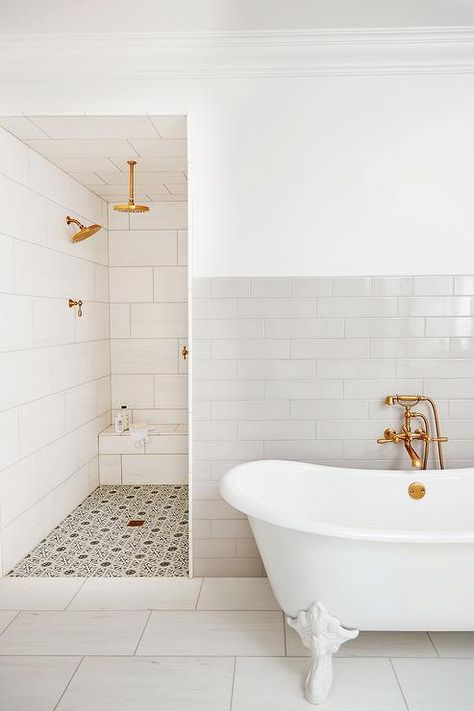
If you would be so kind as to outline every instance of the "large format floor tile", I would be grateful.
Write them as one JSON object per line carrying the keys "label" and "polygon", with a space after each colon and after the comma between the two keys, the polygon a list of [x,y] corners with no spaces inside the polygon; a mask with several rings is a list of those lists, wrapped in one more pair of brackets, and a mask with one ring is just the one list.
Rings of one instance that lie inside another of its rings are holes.
{"label": "large format floor tile", "polygon": [[79,664],[81,658],[68,656],[64,657],[0,657],[0,708],[10,711],[53,711],[60,697]]}
{"label": "large format floor tile", "polygon": [[410,711],[472,711],[474,707],[474,660],[460,659],[394,659],[393,664]]}
{"label": "large format floor tile", "polygon": [[284,655],[283,621],[281,613],[274,611],[216,611],[170,612],[152,612],[136,654],[175,655],[191,656],[196,655]]}
{"label": "large format floor tile", "polygon": [[474,658],[474,632],[431,632],[430,636],[438,652],[441,657],[466,658]]}
{"label": "large format floor tile", "polygon": [[[237,658],[232,711],[308,711],[317,707],[305,701],[304,694],[304,681],[308,668],[308,660],[299,658]],[[336,659],[334,663],[334,683],[328,699],[321,708],[325,711],[406,711],[405,704],[389,660],[383,659]]]}
{"label": "large format floor tile", "polygon": [[21,578],[5,577],[0,580],[0,609],[45,610],[64,610],[68,604],[84,583],[85,578]]}
{"label": "large format floor tile", "polygon": [[[360,632],[358,637],[341,645],[337,656],[347,657],[436,657],[437,653],[427,633],[423,632]],[[304,647],[297,632],[287,625],[286,632],[287,655],[292,656],[309,656],[310,652]]]}
{"label": "large format floor tile", "polygon": [[234,667],[234,658],[170,658],[162,657],[106,658],[85,658],[58,707],[59,711],[229,711]]}
{"label": "large format floor tile", "polygon": [[89,578],[71,604],[69,609],[85,610],[89,609],[118,610],[136,610],[147,609],[176,610],[194,610],[197,602],[203,579],[173,578]]}
{"label": "large format floor tile", "polygon": [[144,611],[122,611],[118,612],[102,611],[98,612],[76,611],[67,611],[53,612],[45,611],[43,612],[22,612],[0,637],[0,654],[13,655],[78,655],[113,654],[122,655],[133,654],[139,640],[149,614]]}
{"label": "large format floor tile", "polygon": [[198,609],[203,610],[280,610],[279,606],[274,597],[267,578],[205,578],[203,584],[201,593],[199,598]]}

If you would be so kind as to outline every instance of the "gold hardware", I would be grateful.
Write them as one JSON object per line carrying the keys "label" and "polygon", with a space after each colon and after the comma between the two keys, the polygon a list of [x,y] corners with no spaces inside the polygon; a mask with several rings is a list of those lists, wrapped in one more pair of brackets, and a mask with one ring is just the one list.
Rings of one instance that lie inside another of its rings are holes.
{"label": "gold hardware", "polygon": [[95,224],[91,225],[88,227],[85,226],[76,219],[75,219],[67,215],[66,220],[66,225],[75,224],[79,227],[79,232],[72,235],[71,242],[76,243],[82,241],[93,235],[101,229],[101,225]]}
{"label": "gold hardware", "polygon": [[181,350],[181,355],[184,360],[187,360],[189,354],[189,350],[187,346],[185,345],[184,345]]}
{"label": "gold hardware", "polygon": [[149,206],[141,205],[136,204],[134,198],[134,174],[136,162],[135,160],[128,160],[127,162],[129,166],[129,198],[128,203],[114,205],[113,208],[116,211],[132,213],[140,213],[149,211]]}
{"label": "gold hardware", "polygon": [[83,301],[81,300],[76,300],[70,299],[69,298],[68,303],[69,308],[71,308],[77,306],[78,308],[77,315],[78,317],[82,317],[83,313],[82,309]]}
{"label": "gold hardware", "polygon": [[416,499],[420,499],[424,497],[426,493],[426,488],[424,484],[420,482],[412,482],[408,488],[408,492],[411,498]]}
{"label": "gold hardware", "polygon": [[[437,407],[433,400],[429,397],[421,395],[387,395],[384,402],[388,405],[398,404],[404,408],[404,423],[399,433],[387,427],[382,438],[376,439],[379,444],[390,442],[397,444],[403,443],[408,454],[413,468],[427,470],[430,443],[437,442],[439,465],[440,469],[444,469],[444,461],[442,443],[447,442],[448,438],[441,436],[439,415]],[[427,416],[421,412],[413,411],[412,407],[421,402],[427,402],[431,408],[435,424],[436,436],[432,437],[430,433],[430,424]],[[423,454],[422,459],[412,445],[412,440],[419,440],[423,446]],[[413,431],[410,424],[412,419],[421,420],[422,426]]]}

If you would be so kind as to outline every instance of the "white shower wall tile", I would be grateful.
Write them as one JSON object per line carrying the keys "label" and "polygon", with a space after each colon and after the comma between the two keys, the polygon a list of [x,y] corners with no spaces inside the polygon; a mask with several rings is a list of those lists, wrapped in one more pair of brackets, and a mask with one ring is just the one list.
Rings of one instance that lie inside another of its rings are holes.
{"label": "white shower wall tile", "polygon": [[[109,204],[111,287],[111,362],[112,384],[111,389],[112,413],[124,403],[131,409],[133,420],[163,425],[167,423],[176,427],[187,422],[187,364],[180,355],[182,347],[188,344],[187,306],[186,223],[187,206],[184,200],[176,204],[150,203],[150,211],[142,218],[136,215],[119,220]],[[187,436],[174,434],[151,437],[147,447],[134,448],[129,437],[100,436],[101,481],[129,483],[185,483],[187,479]]]}
{"label": "white shower wall tile", "polygon": [[452,317],[426,318],[426,336],[441,336],[464,337],[474,336],[474,318],[464,317],[459,318]]}
{"label": "white shower wall tile", "polygon": [[290,292],[290,281],[289,277],[274,277],[276,278],[266,277],[262,278],[258,277],[252,277],[250,280],[250,296],[255,297],[278,297],[289,296]]}
{"label": "white shower wall tile", "polygon": [[118,266],[127,267],[134,266],[138,267],[164,265],[177,265],[177,230],[145,230],[141,231],[115,230],[113,234],[113,241],[109,248],[111,266]]}
{"label": "white shower wall tile", "polygon": [[[80,491],[87,493],[95,484],[94,464],[98,451],[96,418],[102,414],[106,425],[110,404],[107,387],[97,383],[110,375],[108,343],[109,338],[107,252],[108,238],[102,200],[12,136],[0,129],[0,144],[6,160],[1,182],[0,253],[3,261],[0,270],[0,348],[3,352],[0,415],[0,475],[2,522],[3,572],[13,564],[53,528],[55,503],[57,515],[74,507]],[[93,221],[103,225],[103,229],[87,243],[75,244],[71,242],[72,229],[64,223],[67,213],[85,222]],[[66,304],[69,297],[84,300],[84,318],[80,319]],[[80,486],[71,482],[81,480]],[[25,173],[25,155],[28,167]]]}
{"label": "white shower wall tile", "polygon": [[[382,404],[386,393],[426,393],[438,400],[444,428],[450,437],[445,453],[448,465],[463,466],[474,462],[474,437],[471,433],[474,416],[474,370],[471,357],[474,352],[473,276],[401,277],[290,277],[225,277],[198,279],[193,286],[193,333],[207,345],[194,354],[193,408],[196,417],[193,435],[195,491],[195,568],[199,574],[225,575],[229,569],[236,575],[247,575],[258,560],[250,528],[238,512],[219,501],[216,484],[230,467],[254,458],[287,458],[350,467],[397,468],[406,467],[405,453],[396,448],[383,448],[375,442],[387,426],[398,426],[400,413]],[[237,315],[230,315],[237,303]]]}
{"label": "white shower wall tile", "polygon": [[373,277],[372,286],[373,296],[408,296],[413,294],[413,277],[409,276],[381,276],[379,277]]}
{"label": "white shower wall tile", "polygon": [[367,297],[372,295],[372,277],[336,277],[331,280],[331,295],[335,297],[339,296],[344,297],[349,296],[354,297],[367,296]]}
{"label": "white shower wall tile", "polygon": [[474,295],[474,276],[470,275],[460,275],[454,277],[454,293],[464,295]]}
{"label": "white shower wall tile", "polygon": [[323,277],[292,277],[290,280],[290,292],[292,296],[307,297],[312,297],[329,296],[331,292],[331,279]]}
{"label": "white shower wall tile", "polygon": [[[139,304],[131,303],[131,338],[175,338],[187,336],[187,303],[141,303]],[[144,297],[136,301],[153,302],[152,298]]]}
{"label": "white shower wall tile", "polygon": [[[112,303],[121,302],[153,302],[153,271],[152,267],[133,267],[110,267],[110,300]],[[113,245],[113,233],[110,240]]]}
{"label": "white shower wall tile", "polygon": [[418,276],[414,278],[414,286],[413,293],[415,296],[434,295],[452,295],[454,287],[454,277],[450,276]]}

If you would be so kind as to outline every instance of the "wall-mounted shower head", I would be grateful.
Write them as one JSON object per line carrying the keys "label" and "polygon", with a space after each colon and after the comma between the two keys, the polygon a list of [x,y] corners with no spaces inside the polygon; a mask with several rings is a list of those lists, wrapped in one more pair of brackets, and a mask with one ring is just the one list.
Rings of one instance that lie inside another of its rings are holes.
{"label": "wall-mounted shower head", "polygon": [[128,203],[118,204],[114,205],[113,208],[116,211],[131,213],[140,213],[150,211],[148,206],[136,204],[134,200],[134,173],[136,162],[135,160],[129,160],[127,162],[129,166],[129,199]]}
{"label": "wall-mounted shower head", "polygon": [[74,243],[82,241],[90,237],[96,233],[101,229],[101,225],[93,224],[87,227],[82,224],[76,219],[66,216],[66,222],[69,226],[71,223],[76,224],[79,228],[79,232],[72,235],[72,242]]}

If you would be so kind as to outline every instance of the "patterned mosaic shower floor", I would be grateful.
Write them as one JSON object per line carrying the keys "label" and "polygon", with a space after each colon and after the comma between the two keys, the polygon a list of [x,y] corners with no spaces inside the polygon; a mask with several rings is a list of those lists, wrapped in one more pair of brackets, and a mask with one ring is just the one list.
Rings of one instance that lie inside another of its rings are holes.
{"label": "patterned mosaic shower floor", "polygon": [[[184,485],[101,485],[22,560],[10,571],[9,576],[70,576],[97,577],[120,576],[188,576],[188,487]],[[129,521],[144,521],[143,525],[128,526]]]}

